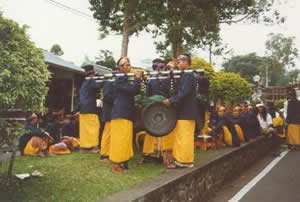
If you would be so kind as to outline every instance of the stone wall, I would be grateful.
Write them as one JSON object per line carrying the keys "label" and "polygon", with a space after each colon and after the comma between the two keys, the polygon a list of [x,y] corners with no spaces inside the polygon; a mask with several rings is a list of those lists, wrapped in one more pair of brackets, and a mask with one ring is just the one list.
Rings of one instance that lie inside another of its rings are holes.
{"label": "stone wall", "polygon": [[104,200],[105,201],[116,201],[153,202],[157,202],[161,201],[166,202],[184,202],[189,201],[206,202],[225,182],[233,179],[238,176],[241,172],[274,149],[279,145],[279,140],[275,138],[260,137],[253,141],[245,144],[238,148],[229,148],[218,150],[207,155],[202,159],[195,163],[195,167],[188,169],[177,169],[168,171],[168,172],[132,189],[118,193]]}

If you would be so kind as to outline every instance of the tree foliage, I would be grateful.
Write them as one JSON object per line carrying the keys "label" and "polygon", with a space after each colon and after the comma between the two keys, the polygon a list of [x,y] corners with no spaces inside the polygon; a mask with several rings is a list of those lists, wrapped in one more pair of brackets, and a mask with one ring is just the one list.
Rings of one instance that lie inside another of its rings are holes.
{"label": "tree foliage", "polygon": [[[49,80],[50,74],[44,62],[44,58],[42,50],[36,48],[34,44],[26,33],[27,26],[20,27],[17,23],[12,20],[4,18],[0,12],[0,111],[5,111],[12,108],[15,108],[17,104],[21,104],[24,110],[28,110],[39,111],[43,105],[48,89],[45,84]],[[3,143],[11,147],[14,152],[15,150],[15,140],[20,135],[23,130],[20,124],[10,123],[0,119],[0,149]],[[10,133],[8,133],[8,129],[12,129]]]}
{"label": "tree foliage", "polygon": [[276,61],[286,68],[293,67],[295,66],[295,60],[298,56],[298,50],[295,46],[295,37],[287,37],[282,34],[276,34],[272,33],[270,34],[269,35],[269,39],[267,40],[265,44],[266,48],[266,56]]}
{"label": "tree foliage", "polygon": [[250,86],[246,80],[242,78],[239,74],[234,73],[222,72],[217,72],[214,78],[214,79],[211,80],[210,85],[210,94],[212,99],[230,102],[232,104],[238,103],[242,101],[250,98],[252,93],[252,90]]}
{"label": "tree foliage", "polygon": [[[298,50],[295,46],[295,37],[287,37],[281,34],[277,34],[271,33],[270,35],[269,33],[269,38],[266,42],[265,44],[266,48],[266,54],[265,67],[270,75],[269,77],[270,83],[268,84],[273,85],[280,85],[285,84],[282,79],[285,78],[282,76],[286,74],[286,70],[295,66],[295,61],[298,56]],[[266,73],[262,75],[264,75],[264,77],[266,77]]]}
{"label": "tree foliage", "polygon": [[225,23],[230,24],[245,21],[253,23],[263,22],[268,24],[278,22],[283,22],[284,18],[280,17],[279,13],[273,6],[275,0],[259,0],[255,1],[251,0],[236,0],[238,1],[224,0],[215,1],[207,0],[200,1],[190,0],[174,0],[170,1],[166,0],[161,0],[161,4],[151,16],[156,27],[157,28],[151,30],[156,36],[161,35],[165,35],[165,40],[156,43],[159,49],[166,49],[171,46],[174,58],[182,52],[182,47],[190,47],[188,48],[198,47],[202,48],[210,44],[218,44],[221,38],[219,36],[220,24]]}
{"label": "tree foliage", "polygon": [[223,66],[225,72],[232,72],[240,74],[243,78],[245,78],[248,82],[253,83],[253,77],[261,73],[264,67],[265,62],[265,58],[263,57],[257,56],[256,53],[252,53],[245,55],[241,55],[235,56],[231,58],[224,62],[222,66]]}
{"label": "tree foliage", "polygon": [[216,74],[214,70],[212,65],[203,59],[195,56],[193,57],[192,58],[191,68],[194,69],[204,69],[205,76],[206,76],[210,79],[214,79],[215,74]]}
{"label": "tree foliage", "polygon": [[96,60],[96,64],[105,66],[106,67],[113,69],[116,67],[116,62],[111,51],[107,50],[101,50],[99,56],[95,58]]}
{"label": "tree foliage", "polygon": [[50,52],[51,52],[56,55],[58,56],[62,56],[64,53],[61,48],[59,44],[55,44],[51,47]]}
{"label": "tree foliage", "polygon": [[252,90],[248,82],[244,79],[238,74],[234,73],[220,72],[215,72],[212,65],[203,59],[198,57],[192,57],[192,61],[191,68],[193,69],[197,69],[201,68],[205,70],[205,76],[209,77],[210,83],[209,91],[210,93],[210,98],[216,101],[228,102],[232,104],[237,103],[246,99],[251,98]]}
{"label": "tree foliage", "polygon": [[148,8],[157,7],[156,5],[159,0],[153,0],[151,1],[145,0],[90,0],[89,1],[91,5],[90,9],[93,13],[94,18],[98,20],[99,24],[100,38],[104,38],[109,34],[115,33],[118,34],[122,34],[121,56],[126,56],[128,51],[129,37],[133,35],[138,33],[143,30],[150,24],[152,19],[149,18],[149,13],[156,11]]}

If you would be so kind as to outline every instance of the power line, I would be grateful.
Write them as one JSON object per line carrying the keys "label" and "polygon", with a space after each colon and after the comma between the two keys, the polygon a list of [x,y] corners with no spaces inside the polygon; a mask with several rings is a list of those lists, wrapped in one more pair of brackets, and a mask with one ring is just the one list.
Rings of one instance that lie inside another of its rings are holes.
{"label": "power line", "polygon": [[45,0],[46,2],[59,8],[63,9],[72,13],[78,16],[84,17],[95,22],[95,19],[90,15],[83,12],[70,7],[54,0]]}

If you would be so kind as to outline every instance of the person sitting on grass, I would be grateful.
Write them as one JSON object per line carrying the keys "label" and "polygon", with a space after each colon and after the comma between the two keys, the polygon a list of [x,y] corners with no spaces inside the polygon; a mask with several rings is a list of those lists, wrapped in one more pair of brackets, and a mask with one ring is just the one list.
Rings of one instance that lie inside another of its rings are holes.
{"label": "person sitting on grass", "polygon": [[73,111],[70,116],[70,122],[66,123],[63,124],[62,129],[62,134],[63,136],[67,136],[77,138],[79,138],[79,112]]}
{"label": "person sitting on grass", "polygon": [[48,150],[48,148],[49,144],[53,142],[53,138],[46,132],[37,127],[38,117],[36,113],[32,113],[26,118],[25,128],[28,132],[19,138],[19,147],[21,154],[21,155],[25,155],[34,156],[44,157],[49,155]]}

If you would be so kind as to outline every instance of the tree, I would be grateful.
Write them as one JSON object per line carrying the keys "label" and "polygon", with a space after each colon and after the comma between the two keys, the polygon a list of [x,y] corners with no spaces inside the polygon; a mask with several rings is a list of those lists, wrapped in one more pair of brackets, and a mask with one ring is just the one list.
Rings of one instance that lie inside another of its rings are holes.
{"label": "tree", "polygon": [[155,37],[159,35],[165,35],[166,40],[157,43],[157,45],[161,50],[162,46],[165,50],[171,46],[173,57],[175,57],[182,53],[182,47],[190,47],[188,48],[198,47],[202,48],[210,43],[217,42],[219,39],[218,35],[220,30],[220,24],[225,23],[230,24],[245,21],[253,23],[263,22],[269,24],[277,22],[284,22],[284,18],[281,18],[278,11],[273,8],[274,0],[259,0],[255,1],[251,0],[239,0],[235,1],[227,0],[214,1],[208,0],[199,1],[191,0],[174,0],[170,1],[166,0],[162,0],[160,5],[152,15],[153,22],[156,26],[156,29],[151,29]]}
{"label": "tree", "polygon": [[204,69],[205,76],[206,76],[210,79],[214,79],[216,73],[215,72],[212,65],[203,59],[195,56],[193,58],[192,56],[191,68],[194,69]]}
{"label": "tree", "polygon": [[[45,83],[50,79],[50,74],[44,61],[43,51],[35,47],[34,43],[30,40],[28,35],[26,34],[27,26],[25,25],[21,27],[14,21],[4,18],[0,12],[0,91],[0,111],[6,111],[9,109],[15,108],[17,104],[21,104],[24,111],[34,111],[39,112],[43,105],[48,89]],[[0,118],[0,150],[4,144],[9,146],[12,153],[8,171],[9,181],[10,183],[13,169],[13,164],[15,156],[16,148],[15,142],[24,131],[23,123],[9,122]]]}
{"label": "tree", "polygon": [[51,47],[50,52],[51,52],[56,55],[58,56],[62,56],[64,53],[61,48],[60,45],[56,44],[55,44]]}
{"label": "tree", "polygon": [[260,74],[261,70],[262,70],[265,63],[265,58],[263,57],[257,56],[256,53],[252,53],[245,55],[241,55],[235,56],[226,61],[221,65],[224,67],[224,72],[232,72],[240,74],[243,78],[245,78],[248,82],[253,83],[253,76]]}
{"label": "tree", "polygon": [[91,6],[90,10],[94,12],[93,14],[94,18],[98,20],[100,27],[99,29],[100,33],[100,38],[103,38],[112,33],[122,34],[121,56],[127,56],[128,50],[129,39],[133,34],[137,34],[144,29],[150,24],[152,19],[149,18],[149,13],[156,11],[148,8],[154,7],[158,7],[154,5],[160,0],[150,0],[152,1],[144,0],[89,0]]}
{"label": "tree", "polygon": [[300,75],[300,71],[299,69],[295,69],[293,70],[292,70],[288,72],[286,78],[287,76],[287,84],[290,83],[295,83],[299,81],[297,81]]}
{"label": "tree", "polygon": [[99,55],[100,56],[96,57],[96,64],[105,66],[106,67],[113,69],[116,67],[116,62],[111,51],[107,50],[101,50]]}
{"label": "tree", "polygon": [[81,67],[88,64],[92,64],[95,62],[93,61],[86,55],[84,57],[84,61],[82,62]]}
{"label": "tree", "polygon": [[241,78],[239,74],[234,73],[222,72],[217,72],[214,78],[214,79],[211,80],[210,85],[210,95],[212,99],[217,101],[219,100],[222,102],[227,102],[231,104],[234,104],[239,103],[242,101],[250,98],[252,94],[252,90],[249,84],[245,79]]}
{"label": "tree", "polygon": [[279,84],[280,78],[285,74],[286,70],[295,66],[295,60],[298,56],[298,50],[295,46],[295,37],[286,37],[282,34],[277,34],[271,33],[270,35],[269,33],[269,38],[266,42],[265,44],[266,48],[266,52],[265,75],[266,86],[268,86],[269,82],[269,77],[271,81],[270,83],[271,85],[275,85]]}

